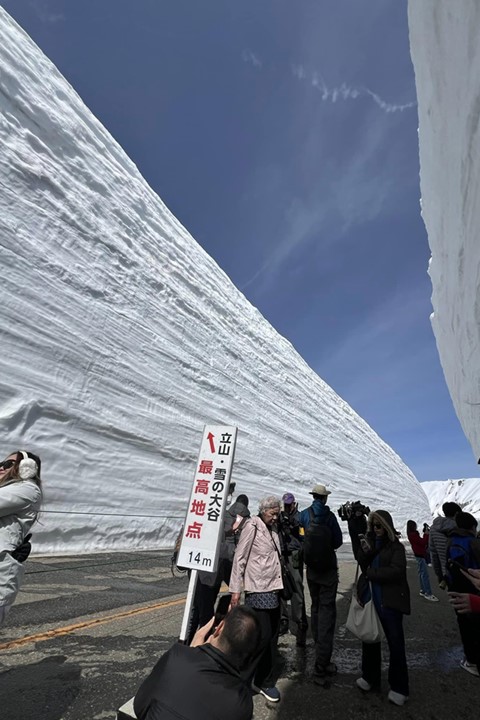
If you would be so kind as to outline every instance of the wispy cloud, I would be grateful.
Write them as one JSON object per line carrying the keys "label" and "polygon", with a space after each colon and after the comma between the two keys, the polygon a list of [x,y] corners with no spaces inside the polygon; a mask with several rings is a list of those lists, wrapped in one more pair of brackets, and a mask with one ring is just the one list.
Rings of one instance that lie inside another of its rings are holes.
{"label": "wispy cloud", "polygon": [[[333,104],[339,101],[353,101],[368,97],[385,113],[393,113],[402,112],[416,107],[418,102],[412,101],[407,103],[389,102],[366,86],[354,87],[343,81],[340,85],[328,86],[322,74],[315,70],[310,71],[302,64],[294,62],[291,66],[291,73],[295,79],[309,86],[318,93],[321,100]],[[250,49],[243,49],[242,58],[244,62],[258,69],[263,69],[263,61]]]}
{"label": "wispy cloud", "polygon": [[262,68],[263,64],[259,57],[252,50],[248,49],[244,49],[242,52],[242,58],[245,63],[250,64],[254,67],[258,68]]}
{"label": "wispy cloud", "polygon": [[51,11],[49,7],[47,2],[43,2],[42,0],[33,0],[30,2],[30,6],[33,10],[37,16],[39,20],[43,23],[52,25],[64,20],[65,16],[61,13]]}
{"label": "wispy cloud", "polygon": [[367,87],[353,87],[344,82],[337,86],[329,87],[325,81],[322,75],[315,71],[309,72],[302,64],[293,64],[291,67],[291,72],[296,79],[309,85],[318,92],[322,101],[333,103],[341,101],[355,100],[364,97],[370,97],[384,112],[389,113],[401,112],[417,106],[416,101],[401,104],[397,103],[388,102],[383,99],[376,93]]}

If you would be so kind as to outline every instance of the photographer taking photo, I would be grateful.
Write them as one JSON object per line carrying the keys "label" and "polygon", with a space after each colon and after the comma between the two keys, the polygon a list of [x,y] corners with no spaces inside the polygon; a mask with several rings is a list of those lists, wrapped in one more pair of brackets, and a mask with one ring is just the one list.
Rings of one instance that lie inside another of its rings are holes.
{"label": "photographer taking photo", "polygon": [[347,521],[349,533],[352,545],[352,549],[355,559],[358,560],[358,552],[360,548],[360,535],[365,535],[367,531],[367,517],[370,512],[370,508],[364,505],[358,500],[354,502],[348,502],[338,508],[338,515],[342,521]]}

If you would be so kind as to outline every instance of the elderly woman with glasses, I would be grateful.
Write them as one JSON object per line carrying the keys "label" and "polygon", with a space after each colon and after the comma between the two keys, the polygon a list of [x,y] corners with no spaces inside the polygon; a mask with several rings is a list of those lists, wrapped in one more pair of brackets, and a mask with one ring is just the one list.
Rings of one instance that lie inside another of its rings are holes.
{"label": "elderly woman with glasses", "polygon": [[280,557],[281,550],[278,534],[275,527],[280,511],[280,501],[277,497],[269,496],[260,501],[258,515],[248,520],[244,526],[234,557],[229,589],[232,595],[231,606],[239,604],[242,585],[245,592],[245,604],[251,607],[257,615],[261,628],[261,641],[258,651],[250,669],[250,675],[253,679],[252,686],[253,691],[260,693],[272,702],[279,702],[280,693],[273,683],[273,674],[280,617],[280,605],[279,592],[283,587]]}
{"label": "elderly woman with glasses", "polygon": [[[357,558],[362,572],[357,587],[357,595],[363,603],[372,598],[386,637],[390,653],[388,677],[390,688],[388,698],[393,704],[401,706],[408,700],[409,684],[403,627],[403,614],[410,614],[410,594],[406,574],[406,555],[404,546],[400,542],[390,513],[384,510],[377,510],[370,514],[368,520],[367,535],[360,538],[361,545]],[[356,684],[364,692],[379,688],[381,679],[381,643],[362,643],[362,677],[357,679]]]}
{"label": "elderly woman with glasses", "polygon": [[40,476],[41,462],[39,457],[30,452],[21,450],[11,453],[0,465],[0,625],[2,624],[16,597],[23,575],[24,569],[21,563],[25,560],[29,552],[28,533],[38,514],[42,497]]}

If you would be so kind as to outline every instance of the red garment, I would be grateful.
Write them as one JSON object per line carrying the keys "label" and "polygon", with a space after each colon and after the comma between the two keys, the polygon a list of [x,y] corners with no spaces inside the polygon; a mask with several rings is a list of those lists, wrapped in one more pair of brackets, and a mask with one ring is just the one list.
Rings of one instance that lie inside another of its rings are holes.
{"label": "red garment", "polygon": [[428,534],[421,537],[420,536],[418,531],[413,531],[415,532],[408,533],[407,536],[413,550],[415,556],[425,558],[427,553],[428,545]]}
{"label": "red garment", "polygon": [[480,613],[480,596],[470,594],[470,604],[472,612],[476,613]]}

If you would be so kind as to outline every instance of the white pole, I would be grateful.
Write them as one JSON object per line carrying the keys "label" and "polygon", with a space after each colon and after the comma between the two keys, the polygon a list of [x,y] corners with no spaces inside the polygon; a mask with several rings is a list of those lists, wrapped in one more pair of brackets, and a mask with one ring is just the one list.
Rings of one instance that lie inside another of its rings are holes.
{"label": "white pole", "polygon": [[185,644],[187,634],[189,627],[189,623],[195,592],[198,572],[196,569],[192,569],[190,576],[185,608],[182,623],[179,640],[179,642]]}

